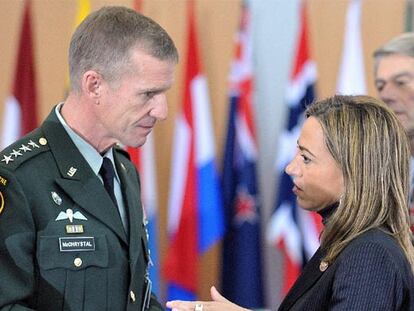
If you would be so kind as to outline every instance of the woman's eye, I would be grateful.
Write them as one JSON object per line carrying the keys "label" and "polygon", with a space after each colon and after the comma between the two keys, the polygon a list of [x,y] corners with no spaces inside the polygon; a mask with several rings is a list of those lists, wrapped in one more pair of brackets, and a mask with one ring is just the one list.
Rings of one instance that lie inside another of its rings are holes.
{"label": "woman's eye", "polygon": [[303,157],[303,162],[306,164],[310,162],[312,160],[310,158],[303,154],[301,154],[302,159]]}

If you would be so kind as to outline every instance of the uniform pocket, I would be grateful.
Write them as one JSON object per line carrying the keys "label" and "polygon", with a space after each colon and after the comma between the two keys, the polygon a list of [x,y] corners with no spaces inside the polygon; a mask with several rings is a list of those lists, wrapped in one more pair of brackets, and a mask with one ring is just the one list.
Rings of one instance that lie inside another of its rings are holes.
{"label": "uniform pocket", "polygon": [[108,266],[108,248],[107,241],[105,236],[85,237],[79,237],[67,239],[67,237],[51,236],[40,236],[39,238],[37,256],[40,268],[44,270],[49,270],[61,268],[77,271],[85,269],[92,266],[104,268]]}
{"label": "uniform pocket", "polygon": [[89,299],[91,297],[85,297],[85,293],[95,292],[97,300],[96,303],[100,310],[106,310],[106,301],[102,301],[99,297],[98,293],[106,292],[106,285],[106,281],[102,282],[91,282],[98,274],[102,280],[106,280],[109,257],[107,239],[105,235],[91,237],[89,236],[64,237],[54,236],[39,236],[38,240],[37,257],[41,278],[58,290],[62,295],[64,309],[75,310],[84,310],[85,299]]}

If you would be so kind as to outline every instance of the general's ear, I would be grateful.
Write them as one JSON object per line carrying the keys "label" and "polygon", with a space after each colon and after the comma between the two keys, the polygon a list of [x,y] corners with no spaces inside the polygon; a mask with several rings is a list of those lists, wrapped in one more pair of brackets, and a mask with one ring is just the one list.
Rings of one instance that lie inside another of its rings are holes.
{"label": "general's ear", "polygon": [[85,72],[82,77],[82,90],[84,94],[92,99],[96,100],[99,99],[101,91],[102,77],[100,74],[95,71],[91,70],[90,70],[86,72]]}

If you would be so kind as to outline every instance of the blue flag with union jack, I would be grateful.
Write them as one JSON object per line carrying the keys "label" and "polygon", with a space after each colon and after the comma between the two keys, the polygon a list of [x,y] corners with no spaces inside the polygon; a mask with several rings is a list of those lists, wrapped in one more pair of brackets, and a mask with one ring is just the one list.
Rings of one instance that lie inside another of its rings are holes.
{"label": "blue flag with union jack", "polygon": [[240,30],[237,37],[236,48],[236,57],[232,64],[232,69],[230,75],[230,107],[222,179],[222,185],[226,232],[223,244],[222,289],[224,296],[236,303],[248,308],[258,308],[263,307],[262,271],[260,228],[260,215],[256,171],[257,151],[252,110],[252,98],[253,80],[252,73],[250,25],[248,8],[244,6]]}

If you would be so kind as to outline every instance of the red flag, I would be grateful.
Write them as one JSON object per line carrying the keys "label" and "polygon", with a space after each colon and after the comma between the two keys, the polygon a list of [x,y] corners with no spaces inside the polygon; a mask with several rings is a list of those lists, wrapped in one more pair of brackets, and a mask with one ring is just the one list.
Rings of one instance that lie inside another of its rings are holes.
{"label": "red flag", "polygon": [[30,0],[27,0],[25,4],[17,58],[14,82],[12,89],[12,94],[6,99],[4,117],[2,132],[1,146],[6,147],[20,137],[34,129],[37,125],[37,99],[35,79],[34,57],[33,48],[33,42],[31,24],[31,5]]}
{"label": "red flag", "polygon": [[142,10],[142,6],[143,0],[134,0],[133,5],[134,9],[139,12],[143,11]]}
{"label": "red flag", "polygon": [[215,165],[213,131],[211,127],[211,122],[207,83],[206,77],[202,74],[201,65],[194,14],[194,3],[189,1],[189,25],[184,97],[182,108],[176,122],[173,157],[172,161],[171,188],[169,200],[169,224],[170,244],[163,271],[168,282],[168,300],[175,299],[194,300],[198,285],[198,260],[200,255],[221,238],[223,231],[222,214],[218,178]]}

